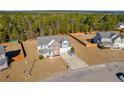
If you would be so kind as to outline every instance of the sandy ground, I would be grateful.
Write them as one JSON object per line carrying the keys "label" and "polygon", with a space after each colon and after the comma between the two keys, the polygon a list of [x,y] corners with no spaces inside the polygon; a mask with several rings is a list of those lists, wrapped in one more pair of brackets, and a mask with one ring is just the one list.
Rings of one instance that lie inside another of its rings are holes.
{"label": "sandy ground", "polygon": [[[62,58],[58,56],[59,57],[47,58],[46,58],[43,60],[42,61],[38,59],[37,46],[36,48],[37,44],[36,40],[28,40],[24,42],[24,46],[26,50],[27,54],[27,57],[25,59],[29,63],[21,62],[13,62],[12,64],[12,68],[4,70],[5,71],[0,72],[0,81],[7,81],[5,82],[16,81],[14,82],[19,81],[17,82],[24,81],[40,81],[45,79],[52,75],[58,73],[56,72],[61,72],[67,70],[67,66],[64,62]],[[26,76],[29,71],[31,71],[31,77],[30,75],[27,79]],[[32,66],[33,62],[34,64],[32,71],[31,70]],[[32,61],[37,60],[34,62]],[[17,47],[19,46],[14,46]]]}
{"label": "sandy ground", "polygon": [[75,49],[75,53],[83,60],[90,65],[100,64],[105,63],[111,62],[119,60],[123,60],[124,62],[124,50],[114,50],[106,49],[92,48],[85,47],[85,46],[78,42],[74,39],[72,37],[68,36],[72,45]]}
{"label": "sandy ground", "polygon": [[[12,64],[12,68],[5,70],[1,72],[0,73],[0,81],[34,81],[41,81],[59,72],[62,72],[67,70],[67,66],[61,57],[46,58],[43,60],[42,61],[38,59],[37,44],[36,40],[28,40],[24,42],[23,42],[27,53],[27,57],[25,59],[29,63],[21,62],[13,62]],[[89,48],[84,46],[80,43],[74,39],[72,37],[68,36],[70,41],[72,45],[75,49],[75,54],[78,56],[88,64],[90,65],[94,65],[99,64],[111,62],[118,60],[124,60],[124,50],[115,50],[105,49],[93,48]],[[30,71],[34,60],[36,60],[36,61],[33,68],[31,74],[33,75],[29,77],[27,79],[26,77],[26,73]],[[20,46],[16,45],[18,46],[11,47],[13,48],[17,48]]]}

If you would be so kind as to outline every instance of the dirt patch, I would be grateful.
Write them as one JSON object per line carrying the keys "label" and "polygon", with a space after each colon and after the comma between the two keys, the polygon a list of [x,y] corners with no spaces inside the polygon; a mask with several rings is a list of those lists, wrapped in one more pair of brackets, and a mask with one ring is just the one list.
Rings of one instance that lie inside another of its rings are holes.
{"label": "dirt patch", "polygon": [[68,36],[72,45],[75,49],[75,53],[83,60],[90,65],[94,65],[99,64],[111,62],[118,60],[124,60],[124,50],[116,50],[104,49],[100,49],[96,47],[97,48],[90,48],[86,47],[79,42],[73,38],[69,36]]}
{"label": "dirt patch", "polygon": [[[13,62],[12,64],[12,68],[4,70],[5,71],[0,72],[0,81],[9,82],[16,81],[20,82],[20,81],[24,82],[22,81],[41,81],[58,72],[65,71],[67,70],[67,66],[63,60],[60,56],[50,58],[46,58],[42,60],[40,60],[38,59],[37,44],[37,40],[35,39],[33,40],[28,40],[24,42],[23,42],[25,50],[26,50],[27,55],[24,61],[20,62]],[[30,71],[32,67],[34,59],[35,60],[36,60],[32,70],[31,73],[31,77],[30,75],[27,79],[27,73],[30,72]],[[13,49],[13,47],[11,47],[11,49],[10,48],[6,50],[9,50]],[[16,46],[15,46],[14,47],[15,50],[15,47],[19,48]]]}
{"label": "dirt patch", "polygon": [[97,47],[97,44],[93,43],[91,43],[91,38],[92,40],[95,36],[95,34],[91,34],[87,33],[89,34],[79,33],[74,33],[70,34],[67,34],[72,37],[82,44],[86,47]]}

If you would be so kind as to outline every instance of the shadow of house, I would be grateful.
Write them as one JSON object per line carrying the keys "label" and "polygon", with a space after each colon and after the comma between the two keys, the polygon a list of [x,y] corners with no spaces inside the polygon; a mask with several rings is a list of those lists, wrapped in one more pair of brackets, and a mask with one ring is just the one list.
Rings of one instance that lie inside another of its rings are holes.
{"label": "shadow of house", "polygon": [[8,63],[10,66],[11,62],[15,61],[11,58],[18,56],[20,54],[21,50],[21,49],[18,50],[5,52],[7,53],[5,54],[8,59],[9,62]]}

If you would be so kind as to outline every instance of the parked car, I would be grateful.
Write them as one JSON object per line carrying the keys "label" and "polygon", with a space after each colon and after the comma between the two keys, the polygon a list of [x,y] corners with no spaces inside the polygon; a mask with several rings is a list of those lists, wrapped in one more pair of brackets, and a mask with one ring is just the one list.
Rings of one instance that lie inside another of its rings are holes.
{"label": "parked car", "polygon": [[120,72],[115,75],[120,79],[120,80],[124,82],[124,73]]}

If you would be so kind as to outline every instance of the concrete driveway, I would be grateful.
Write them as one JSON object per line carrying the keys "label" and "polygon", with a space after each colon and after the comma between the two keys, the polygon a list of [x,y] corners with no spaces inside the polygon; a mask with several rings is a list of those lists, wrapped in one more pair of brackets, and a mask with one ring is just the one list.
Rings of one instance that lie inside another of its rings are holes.
{"label": "concrete driveway", "polygon": [[76,55],[72,55],[72,56],[67,53],[63,54],[61,56],[68,66],[70,70],[75,70],[84,68],[90,66],[87,64]]}

